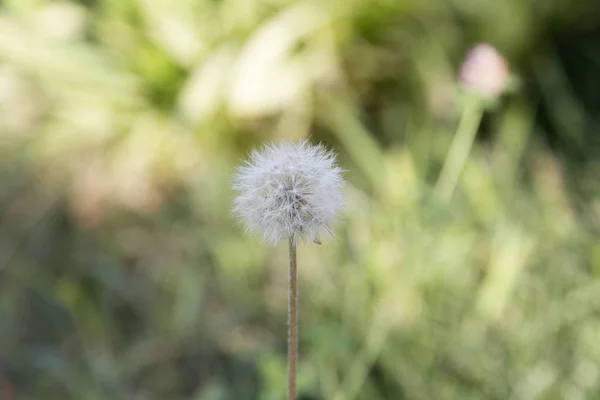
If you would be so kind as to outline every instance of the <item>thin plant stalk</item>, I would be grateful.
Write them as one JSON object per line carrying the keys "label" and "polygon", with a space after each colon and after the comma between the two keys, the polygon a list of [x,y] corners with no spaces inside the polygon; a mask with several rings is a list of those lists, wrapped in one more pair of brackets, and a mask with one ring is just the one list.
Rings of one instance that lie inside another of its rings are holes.
{"label": "thin plant stalk", "polygon": [[288,305],[288,393],[288,400],[296,400],[296,373],[298,344],[298,320],[297,301],[298,297],[297,282],[297,265],[296,244],[293,238],[289,238],[288,242],[289,252],[289,282]]}
{"label": "thin plant stalk", "polygon": [[481,103],[478,99],[473,98],[464,106],[458,128],[435,189],[435,193],[442,201],[449,201],[453,194],[465,164],[471,151],[472,146],[478,130],[483,112],[483,107]]}

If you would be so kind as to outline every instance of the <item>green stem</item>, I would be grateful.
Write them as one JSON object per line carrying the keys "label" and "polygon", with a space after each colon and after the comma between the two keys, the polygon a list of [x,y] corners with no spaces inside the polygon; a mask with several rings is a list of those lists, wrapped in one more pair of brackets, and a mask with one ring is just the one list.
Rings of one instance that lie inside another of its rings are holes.
{"label": "green stem", "polygon": [[288,395],[288,400],[296,400],[296,370],[297,362],[298,340],[298,323],[297,300],[298,296],[297,285],[297,264],[296,245],[294,239],[290,238],[288,243],[289,249],[289,284],[288,307]]}
{"label": "green stem", "polygon": [[483,113],[482,107],[479,101],[473,99],[464,106],[458,128],[435,189],[435,194],[444,201],[449,201],[453,194],[474,142]]}

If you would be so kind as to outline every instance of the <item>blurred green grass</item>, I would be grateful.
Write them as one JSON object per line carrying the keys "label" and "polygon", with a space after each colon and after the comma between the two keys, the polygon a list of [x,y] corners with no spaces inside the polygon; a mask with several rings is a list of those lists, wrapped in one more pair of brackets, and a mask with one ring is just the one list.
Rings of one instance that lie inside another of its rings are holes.
{"label": "blurred green grass", "polygon": [[[42,1],[4,0],[0,8],[0,399],[156,400],[283,399],[285,394],[286,248],[271,248],[243,235],[230,216],[231,173],[249,150],[267,140],[309,138],[336,148],[348,173],[347,206],[335,240],[318,247],[307,244],[300,248],[300,391],[303,399],[593,399],[600,389],[600,280],[599,53],[600,21],[596,2],[559,0],[540,2],[417,1],[149,0]],[[464,102],[456,81],[460,61],[472,43],[487,40],[504,53],[522,84],[486,112],[453,196],[446,202],[433,193],[454,136]]]}

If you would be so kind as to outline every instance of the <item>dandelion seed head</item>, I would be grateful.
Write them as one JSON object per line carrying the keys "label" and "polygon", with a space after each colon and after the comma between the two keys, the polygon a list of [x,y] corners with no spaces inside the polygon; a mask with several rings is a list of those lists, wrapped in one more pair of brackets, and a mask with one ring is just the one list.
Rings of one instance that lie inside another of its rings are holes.
{"label": "dandelion seed head", "polygon": [[294,241],[307,237],[316,243],[320,243],[320,233],[331,235],[331,227],[343,202],[342,190],[344,183],[342,176],[343,170],[338,166],[335,153],[329,151],[322,145],[313,145],[305,141],[300,143],[286,142],[266,145],[262,149],[253,151],[249,159],[237,169],[233,187],[239,194],[234,201],[233,213],[244,222],[246,230],[250,232],[261,232],[263,241],[272,244],[276,244],[283,240],[290,238]]}

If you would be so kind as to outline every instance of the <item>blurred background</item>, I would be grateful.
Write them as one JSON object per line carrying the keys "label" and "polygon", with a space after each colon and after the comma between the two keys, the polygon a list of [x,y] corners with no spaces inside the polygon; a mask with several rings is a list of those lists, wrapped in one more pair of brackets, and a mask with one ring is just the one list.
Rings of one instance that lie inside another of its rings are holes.
{"label": "blurred background", "polygon": [[[230,215],[232,173],[251,149],[267,141],[309,139],[337,150],[347,178],[346,205],[334,240],[300,246],[300,400],[467,399],[600,399],[600,10],[598,1],[574,0],[314,0],[4,0],[0,2],[0,399],[153,400],[284,400],[286,381],[287,246],[271,247],[243,234]],[[468,52],[479,42],[489,51]]]}

